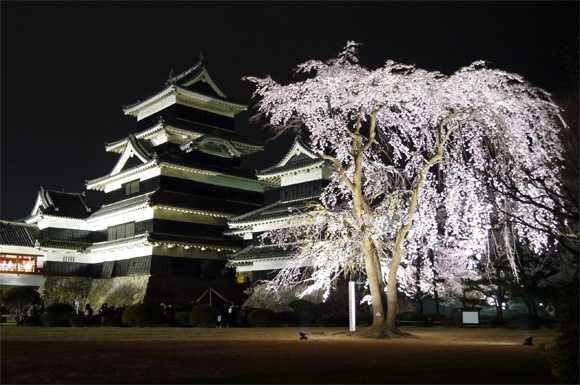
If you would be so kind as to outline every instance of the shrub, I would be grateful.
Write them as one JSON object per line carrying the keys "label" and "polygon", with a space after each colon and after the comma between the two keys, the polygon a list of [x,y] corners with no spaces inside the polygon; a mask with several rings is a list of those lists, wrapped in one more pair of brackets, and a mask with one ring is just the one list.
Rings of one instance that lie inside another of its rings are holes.
{"label": "shrub", "polygon": [[295,317],[294,318],[298,326],[310,326],[313,322],[315,318],[316,309],[316,305],[310,301],[304,300],[298,299],[300,300],[295,300],[289,303],[288,305],[294,312]]}
{"label": "shrub", "polygon": [[84,315],[80,314],[74,314],[69,320],[69,322],[70,326],[77,327],[81,327],[86,326],[87,323],[85,318]]}
{"label": "shrub", "polygon": [[328,315],[317,319],[315,323],[317,327],[340,327],[349,326],[349,320],[348,316],[332,315]]}
{"label": "shrub", "polygon": [[277,314],[273,310],[265,309],[254,309],[249,312],[247,318],[247,322],[251,325],[257,327],[270,327],[279,325],[279,319]]}
{"label": "shrub", "polygon": [[145,304],[139,304],[133,305],[126,307],[122,314],[122,322],[130,327],[143,327],[152,325],[158,323],[160,319],[160,315],[158,311],[153,305]]}
{"label": "shrub", "polygon": [[442,315],[441,318],[441,322],[442,326],[447,327],[460,327],[461,325],[461,315],[458,313],[454,313],[452,314]]}
{"label": "shrub", "polygon": [[41,317],[42,323],[46,326],[54,327],[65,326],[70,326],[69,322],[70,318],[75,315],[75,309],[72,305],[65,303],[53,303],[45,308],[44,313]]}
{"label": "shrub", "polygon": [[2,307],[5,307],[16,321],[17,325],[19,325],[26,319],[28,311],[33,305],[40,302],[40,294],[35,290],[29,287],[20,286],[7,289],[2,292],[0,299],[2,303]]}
{"label": "shrub", "polygon": [[191,326],[190,319],[190,315],[191,311],[179,311],[175,313],[175,322],[177,325],[184,326]]}
{"label": "shrub", "polygon": [[189,317],[189,322],[192,326],[197,327],[209,327],[215,324],[217,320],[216,311],[211,305],[207,304],[200,304],[194,306],[191,311]]}
{"label": "shrub", "polygon": [[43,325],[49,327],[53,327],[68,326],[68,322],[65,326],[65,323],[64,325],[62,319],[54,314],[44,312],[41,316],[41,321]]}
{"label": "shrub", "polygon": [[23,321],[22,325],[25,326],[42,326],[43,324],[40,315],[36,315],[28,317]]}

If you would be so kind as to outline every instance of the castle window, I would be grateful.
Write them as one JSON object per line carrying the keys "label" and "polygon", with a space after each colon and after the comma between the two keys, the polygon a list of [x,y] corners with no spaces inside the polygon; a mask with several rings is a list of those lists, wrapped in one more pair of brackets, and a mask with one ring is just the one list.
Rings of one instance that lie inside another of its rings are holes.
{"label": "castle window", "polygon": [[128,196],[126,195],[131,195],[139,192],[139,179],[126,183],[122,185],[123,195]]}
{"label": "castle window", "polygon": [[0,254],[0,273],[34,274],[42,274],[43,271],[40,267],[43,261],[38,256],[26,255]]}
{"label": "castle window", "polygon": [[107,229],[108,233],[108,240],[110,241],[127,238],[132,238],[135,234],[135,222],[127,223],[115,226],[110,227]]}

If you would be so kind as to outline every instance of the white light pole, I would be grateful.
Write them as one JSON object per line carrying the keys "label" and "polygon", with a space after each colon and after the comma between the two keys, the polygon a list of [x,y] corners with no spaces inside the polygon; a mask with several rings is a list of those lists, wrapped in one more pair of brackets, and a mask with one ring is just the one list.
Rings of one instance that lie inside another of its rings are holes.
{"label": "white light pole", "polygon": [[356,331],[356,307],[355,282],[353,281],[349,281],[349,330],[352,332]]}

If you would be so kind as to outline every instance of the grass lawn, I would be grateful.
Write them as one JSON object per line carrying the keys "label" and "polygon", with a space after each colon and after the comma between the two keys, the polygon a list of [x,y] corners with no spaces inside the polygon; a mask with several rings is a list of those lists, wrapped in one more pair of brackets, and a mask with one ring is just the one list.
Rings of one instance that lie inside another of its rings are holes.
{"label": "grass lawn", "polygon": [[[532,331],[497,329],[404,328],[412,337],[377,340],[363,339],[349,334],[347,328],[289,328],[209,329],[157,327],[149,328],[89,327],[74,328],[19,327],[11,325],[1,327],[1,384],[46,383],[87,383],[110,384],[145,383],[156,384],[193,383],[312,383],[453,384],[540,384],[553,383],[549,367],[537,349],[539,343],[552,344],[554,331],[545,329]],[[522,346],[523,339],[533,335],[534,346]],[[308,340],[299,340],[298,330],[308,333]]]}

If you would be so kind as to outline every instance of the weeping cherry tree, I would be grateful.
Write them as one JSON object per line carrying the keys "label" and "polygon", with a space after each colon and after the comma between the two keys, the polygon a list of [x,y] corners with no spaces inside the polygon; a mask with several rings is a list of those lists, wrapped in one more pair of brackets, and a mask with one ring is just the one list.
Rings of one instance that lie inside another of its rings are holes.
{"label": "weeping cherry tree", "polygon": [[[296,245],[295,259],[265,286],[270,290],[301,284],[303,295],[322,289],[327,295],[337,277],[359,269],[365,272],[372,299],[373,323],[367,332],[371,337],[399,334],[395,321],[397,309],[397,281],[405,280],[406,272],[401,266],[411,266],[414,256],[432,251],[439,273],[448,275],[449,291],[460,290],[460,278],[468,273],[474,260],[489,252],[492,220],[506,222],[501,242],[509,262],[516,273],[514,239],[524,242],[537,252],[548,247],[550,240],[546,233],[523,225],[526,221],[512,218],[533,218],[549,226],[554,222],[550,209],[554,204],[553,199],[529,182],[531,169],[557,192],[559,184],[556,161],[563,154],[557,134],[562,124],[558,109],[547,92],[531,86],[521,76],[486,67],[484,62],[478,61],[449,76],[390,61],[374,71],[358,65],[357,43],[349,42],[337,57],[326,62],[312,60],[298,66],[296,72],[307,76],[305,80],[282,86],[270,78],[247,78],[255,84],[259,113],[281,131],[298,127],[308,130],[310,147],[333,166],[333,179],[323,192],[320,205],[307,214],[309,219],[267,234],[271,241]],[[531,205],[509,199],[494,182],[506,173],[540,205]],[[305,277],[298,272],[305,264],[313,267],[312,273]],[[495,210],[490,198],[504,210]]]}

